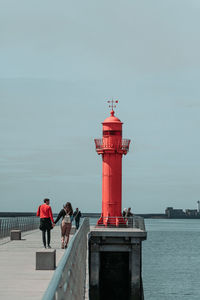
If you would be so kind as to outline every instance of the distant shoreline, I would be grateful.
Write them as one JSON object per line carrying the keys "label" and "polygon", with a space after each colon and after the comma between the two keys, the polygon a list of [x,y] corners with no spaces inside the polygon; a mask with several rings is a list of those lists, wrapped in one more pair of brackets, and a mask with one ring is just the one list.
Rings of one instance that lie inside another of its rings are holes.
{"label": "distant shoreline", "polygon": [[[200,219],[200,216],[173,216],[169,217],[165,214],[153,213],[149,213],[147,214],[135,214],[135,216],[139,216],[144,218],[147,219],[186,219]],[[30,212],[0,212],[0,218],[5,217],[21,217],[36,216],[36,213]],[[97,218],[99,218],[101,214],[102,213],[84,213],[83,211],[82,216],[82,217]],[[59,213],[55,213],[54,216],[57,216],[58,214]]]}

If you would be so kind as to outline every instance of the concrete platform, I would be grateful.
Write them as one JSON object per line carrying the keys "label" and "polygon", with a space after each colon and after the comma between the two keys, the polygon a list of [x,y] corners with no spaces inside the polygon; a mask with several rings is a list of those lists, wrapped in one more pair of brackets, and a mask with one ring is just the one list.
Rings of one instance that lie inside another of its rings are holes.
{"label": "concrete platform", "polygon": [[[9,238],[1,239],[0,240],[0,299],[10,300],[41,299],[53,275],[54,270],[35,270],[36,260],[35,262],[36,251],[42,247],[42,239],[40,230],[34,230],[22,234],[22,239],[18,240],[10,241]],[[56,250],[56,264],[57,266],[65,250],[60,248],[61,244],[60,239],[60,226],[56,226],[51,232],[51,247]]]}
{"label": "concrete platform", "polygon": [[118,228],[114,227],[112,228],[106,227],[102,227],[90,226],[91,231],[90,235],[93,236],[93,235],[96,236],[112,237],[113,235],[117,237],[131,237],[136,238],[138,237],[146,239],[147,235],[146,231],[142,230],[138,228]]}

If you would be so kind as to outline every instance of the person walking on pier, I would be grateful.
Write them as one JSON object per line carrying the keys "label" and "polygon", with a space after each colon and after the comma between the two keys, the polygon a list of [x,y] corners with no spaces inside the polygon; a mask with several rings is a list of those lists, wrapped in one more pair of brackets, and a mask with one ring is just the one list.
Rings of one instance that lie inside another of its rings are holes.
{"label": "person walking on pier", "polygon": [[69,241],[69,237],[72,225],[73,217],[73,210],[70,202],[67,202],[65,206],[61,210],[58,215],[55,221],[55,225],[58,222],[60,218],[62,218],[61,227],[61,247],[62,249],[67,248],[68,243]]}
{"label": "person walking on pier", "polygon": [[40,205],[38,208],[36,216],[40,217],[40,224],[39,228],[42,232],[42,239],[44,247],[46,248],[46,231],[47,233],[47,247],[50,248],[51,248],[50,244],[51,236],[50,231],[55,225],[53,217],[51,208],[49,204],[50,204],[50,200],[47,198],[44,199],[44,204]]}
{"label": "person walking on pier", "polygon": [[80,228],[79,227],[80,220],[81,216],[81,212],[77,207],[76,210],[73,215],[73,216],[75,220],[76,229]]}

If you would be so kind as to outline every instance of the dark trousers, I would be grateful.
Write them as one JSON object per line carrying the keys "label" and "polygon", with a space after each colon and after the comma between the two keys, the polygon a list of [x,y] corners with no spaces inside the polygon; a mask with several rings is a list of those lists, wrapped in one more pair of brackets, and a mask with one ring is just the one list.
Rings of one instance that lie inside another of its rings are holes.
{"label": "dark trousers", "polygon": [[45,248],[46,246],[46,232],[47,230],[47,241],[48,247],[50,245],[50,241],[51,235],[50,234],[50,230],[46,229],[46,230],[42,230],[42,238],[44,246]]}
{"label": "dark trousers", "polygon": [[80,228],[79,227],[80,220],[75,220],[76,229]]}

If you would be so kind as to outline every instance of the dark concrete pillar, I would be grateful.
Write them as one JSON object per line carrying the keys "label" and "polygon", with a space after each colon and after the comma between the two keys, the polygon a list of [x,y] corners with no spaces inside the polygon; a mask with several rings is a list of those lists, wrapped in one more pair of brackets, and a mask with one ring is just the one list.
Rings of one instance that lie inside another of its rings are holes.
{"label": "dark concrete pillar", "polygon": [[131,256],[131,295],[130,299],[133,300],[140,300],[142,299],[141,292],[141,269],[141,243],[139,242],[135,244],[132,244],[132,250],[130,254]]}
{"label": "dark concrete pillar", "polygon": [[99,279],[100,263],[100,259],[99,244],[95,243],[91,243],[93,244],[90,244],[90,259],[89,274],[90,282],[89,299],[92,300],[99,300],[100,298]]}

